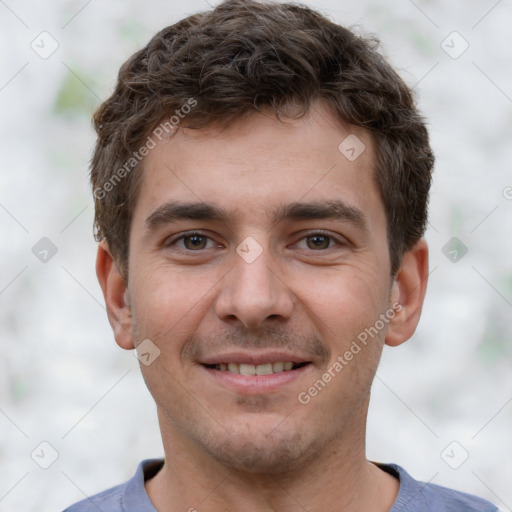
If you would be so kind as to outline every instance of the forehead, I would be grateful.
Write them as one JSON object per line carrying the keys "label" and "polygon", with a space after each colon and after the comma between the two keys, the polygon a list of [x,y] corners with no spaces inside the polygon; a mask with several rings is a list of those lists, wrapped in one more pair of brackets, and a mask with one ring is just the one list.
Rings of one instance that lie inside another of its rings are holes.
{"label": "forehead", "polygon": [[378,188],[373,178],[374,156],[374,145],[369,133],[358,127],[342,124],[322,105],[315,105],[309,114],[300,119],[280,121],[272,114],[256,114],[237,121],[226,128],[211,127],[195,130],[181,127],[173,137],[159,142],[145,158],[140,188],[133,218],[135,223],[144,221],[160,206],[170,202],[214,203],[231,221],[264,222],[272,223],[278,212],[292,204],[342,200],[347,207],[367,212],[370,228],[373,221],[372,214],[381,216],[383,209]]}

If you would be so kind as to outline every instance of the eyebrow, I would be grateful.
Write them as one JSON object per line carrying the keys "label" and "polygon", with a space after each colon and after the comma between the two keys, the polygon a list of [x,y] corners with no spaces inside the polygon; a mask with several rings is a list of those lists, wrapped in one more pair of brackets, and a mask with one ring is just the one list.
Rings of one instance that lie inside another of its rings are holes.
{"label": "eyebrow", "polygon": [[347,221],[366,231],[369,230],[366,217],[360,209],[348,204],[342,200],[328,200],[324,201],[318,201],[305,203],[295,202],[280,206],[272,215],[273,221],[278,222],[285,220],[312,220],[316,219],[329,220],[338,220]]}
{"label": "eyebrow", "polygon": [[[341,200],[328,200],[303,203],[295,202],[281,205],[276,209],[268,214],[269,219],[275,224],[286,220],[296,220],[294,221],[319,219],[326,220],[339,220],[348,221],[364,231],[369,231],[367,218],[361,210]],[[164,225],[182,220],[216,221],[228,224],[231,217],[227,211],[212,203],[204,202],[181,202],[177,201],[165,203],[154,210],[145,220],[145,230],[153,231]]]}

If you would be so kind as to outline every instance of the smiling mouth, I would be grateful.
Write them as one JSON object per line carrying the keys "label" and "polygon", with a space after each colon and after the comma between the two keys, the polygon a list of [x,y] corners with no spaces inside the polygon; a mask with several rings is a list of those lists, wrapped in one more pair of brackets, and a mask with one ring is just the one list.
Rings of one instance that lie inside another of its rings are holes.
{"label": "smiling mouth", "polygon": [[277,362],[260,364],[256,365],[252,364],[237,363],[229,362],[231,363],[208,364],[203,365],[207,368],[235,374],[248,375],[269,375],[274,373],[278,373],[295,370],[311,363],[309,362],[296,363],[289,361],[279,361]]}

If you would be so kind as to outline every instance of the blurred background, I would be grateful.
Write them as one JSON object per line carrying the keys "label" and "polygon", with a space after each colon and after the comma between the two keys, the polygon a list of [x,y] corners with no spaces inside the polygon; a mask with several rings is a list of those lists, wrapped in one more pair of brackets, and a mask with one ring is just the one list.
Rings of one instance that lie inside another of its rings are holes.
{"label": "blurred background", "polygon": [[[163,456],[154,404],[146,388],[132,352],[122,351],[114,342],[94,270],[95,246],[92,233],[93,203],[88,181],[88,164],[95,138],[90,123],[91,112],[112,92],[120,65],[157,31],[191,13],[210,8],[206,1],[76,0],[53,2],[0,0],[1,71],[0,76],[1,142],[0,248],[1,357],[0,370],[0,511],[52,512],[131,477],[140,459]],[[422,320],[414,338],[399,348],[386,348],[374,385],[369,417],[367,454],[370,460],[399,463],[417,479],[460,489],[487,498],[506,510],[512,511],[512,148],[511,1],[487,0],[399,0],[392,2],[360,0],[306,2],[342,24],[380,37],[382,51],[416,92],[420,107],[427,118],[437,159],[427,238],[431,249],[429,286]]]}

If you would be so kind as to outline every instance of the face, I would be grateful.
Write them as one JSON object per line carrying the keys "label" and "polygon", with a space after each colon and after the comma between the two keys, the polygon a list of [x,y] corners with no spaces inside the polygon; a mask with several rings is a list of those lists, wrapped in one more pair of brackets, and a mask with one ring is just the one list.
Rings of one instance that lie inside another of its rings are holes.
{"label": "face", "polygon": [[[319,105],[311,114],[300,120],[281,122],[270,115],[256,114],[225,129],[180,129],[174,137],[157,145],[146,158],[142,183],[131,226],[129,257],[129,291],[134,345],[148,339],[157,358],[150,364],[141,366],[146,383],[157,404],[163,435],[232,467],[275,472],[305,463],[323,448],[348,436],[365,414],[371,382],[378,363],[388,325],[381,315],[388,317],[393,304],[385,213],[373,175],[374,147],[366,131],[343,125]],[[356,135],[366,148],[355,160],[351,151],[343,153],[337,148],[348,135]]]}

